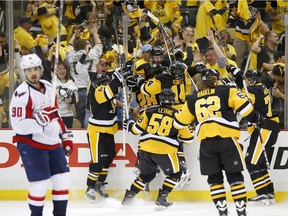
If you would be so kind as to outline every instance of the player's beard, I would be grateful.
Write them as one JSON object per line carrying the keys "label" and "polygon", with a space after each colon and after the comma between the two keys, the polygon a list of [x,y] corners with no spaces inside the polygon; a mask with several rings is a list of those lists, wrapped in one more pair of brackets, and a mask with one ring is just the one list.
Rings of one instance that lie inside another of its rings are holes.
{"label": "player's beard", "polygon": [[39,77],[35,75],[34,75],[29,79],[27,76],[26,79],[29,83],[33,85],[37,85],[39,82]]}

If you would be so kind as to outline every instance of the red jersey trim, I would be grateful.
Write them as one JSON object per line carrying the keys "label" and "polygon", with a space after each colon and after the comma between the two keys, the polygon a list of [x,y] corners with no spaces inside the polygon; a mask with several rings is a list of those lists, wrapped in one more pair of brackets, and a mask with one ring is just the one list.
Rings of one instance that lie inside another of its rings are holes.
{"label": "red jersey trim", "polygon": [[59,143],[52,145],[46,145],[35,141],[23,136],[19,136],[19,135],[17,136],[13,136],[12,142],[14,143],[17,142],[23,142],[28,144],[36,148],[48,150],[57,149],[55,148],[60,147],[60,143]]}

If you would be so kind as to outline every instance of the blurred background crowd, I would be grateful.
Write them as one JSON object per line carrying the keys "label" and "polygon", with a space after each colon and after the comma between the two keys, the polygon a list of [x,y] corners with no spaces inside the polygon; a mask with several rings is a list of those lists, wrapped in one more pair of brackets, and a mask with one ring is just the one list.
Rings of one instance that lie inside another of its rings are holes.
{"label": "blurred background crowd", "polygon": [[[260,0],[190,0],[186,1],[176,0],[146,0],[142,1],[130,0],[109,0],[105,1],[95,0],[64,0],[64,5],[62,17],[59,56],[60,62],[57,69],[57,76],[60,81],[57,86],[61,117],[67,117],[66,123],[67,127],[86,128],[90,112],[87,103],[87,90],[90,80],[89,76],[79,72],[76,65],[83,53],[97,48],[98,40],[97,34],[103,47],[103,53],[99,59],[87,57],[85,61],[88,71],[99,71],[111,73],[121,65],[121,55],[125,53],[126,61],[132,60],[135,64],[136,73],[145,75],[145,70],[151,62],[153,57],[161,56],[161,64],[168,69],[172,59],[179,60],[177,56],[181,56],[181,60],[190,68],[199,62],[204,63],[207,68],[217,69],[223,78],[230,76],[225,66],[221,66],[220,59],[224,56],[228,64],[240,68],[244,71],[258,69],[261,73],[261,81],[270,91],[275,109],[283,125],[284,99],[285,33],[284,16],[288,9],[288,5],[285,0],[264,1]],[[14,1],[14,44],[7,44],[8,35],[6,26],[8,13],[5,1],[1,1],[0,27],[0,106],[1,128],[9,127],[8,115],[9,95],[9,73],[14,73],[14,88],[26,79],[18,65],[22,55],[35,52],[42,60],[44,70],[43,79],[51,80],[51,70],[54,71],[54,64],[56,49],[56,41],[59,21],[60,1],[54,0],[41,0],[29,1]],[[9,68],[9,47],[13,47],[14,53],[14,69]],[[124,37],[123,19],[123,15],[128,16],[128,36]],[[211,45],[211,37],[207,33],[207,29],[212,29],[218,48]],[[137,108],[137,103],[131,98],[131,109]],[[190,83],[190,90],[185,93],[190,95],[192,88]],[[119,121],[121,121],[121,109],[119,109]],[[220,55],[217,48],[221,50]]]}

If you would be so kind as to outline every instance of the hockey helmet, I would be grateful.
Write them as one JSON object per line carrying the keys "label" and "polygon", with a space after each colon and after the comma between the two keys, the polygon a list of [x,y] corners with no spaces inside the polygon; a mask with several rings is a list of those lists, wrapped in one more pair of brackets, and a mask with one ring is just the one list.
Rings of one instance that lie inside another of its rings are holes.
{"label": "hockey helmet", "polygon": [[162,73],[164,69],[162,65],[160,64],[150,64],[148,65],[144,68],[144,71],[147,79],[152,78],[156,75]]}
{"label": "hockey helmet", "polygon": [[215,82],[214,81],[213,77],[214,79],[214,77],[218,79],[220,78],[220,75],[218,71],[214,69],[204,69],[203,71],[202,69],[201,75],[201,79],[202,83],[206,85],[210,85],[211,81]]}
{"label": "hockey helmet", "polygon": [[154,56],[162,56],[164,53],[164,51],[162,47],[160,46],[155,46],[154,47],[153,46],[151,50],[151,54],[152,58]]}
{"label": "hockey helmet", "polygon": [[248,70],[245,74],[244,78],[246,78],[250,81],[258,83],[259,82],[261,82],[261,73],[258,69],[254,69],[252,70]]}
{"label": "hockey helmet", "polygon": [[170,74],[176,78],[182,78],[184,76],[185,66],[184,64],[178,61],[175,61],[169,68],[169,70]]}
{"label": "hockey helmet", "polygon": [[33,54],[24,55],[21,59],[20,63],[20,67],[25,73],[25,69],[27,69],[37,67],[41,67],[41,71],[43,71],[42,60],[37,56],[39,55],[37,55],[33,53]]}
{"label": "hockey helmet", "polygon": [[175,97],[175,93],[170,89],[168,88],[164,88],[159,95],[160,106],[161,105],[173,105]]}
{"label": "hockey helmet", "polygon": [[108,75],[104,74],[99,74],[97,73],[94,80],[94,84],[96,84],[96,86],[105,85],[110,81],[110,77]]}

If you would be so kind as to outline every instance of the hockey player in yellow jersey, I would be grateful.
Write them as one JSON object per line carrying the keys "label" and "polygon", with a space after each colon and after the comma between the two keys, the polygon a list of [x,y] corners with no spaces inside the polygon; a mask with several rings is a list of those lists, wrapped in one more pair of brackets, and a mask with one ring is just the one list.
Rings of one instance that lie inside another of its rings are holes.
{"label": "hockey player in yellow jersey", "polygon": [[88,141],[90,146],[91,162],[89,166],[89,171],[87,179],[87,185],[86,198],[91,201],[95,201],[97,192],[102,198],[108,198],[109,196],[105,191],[104,187],[108,172],[109,167],[116,155],[114,135],[118,130],[118,123],[116,111],[116,99],[115,94],[118,93],[118,88],[121,86],[123,77],[117,69],[113,74],[111,82],[108,75],[102,74],[94,73],[95,77],[91,77],[91,85],[88,97],[91,113],[87,129],[87,133]]}
{"label": "hockey player in yellow jersey", "polygon": [[[130,76],[130,84],[126,85],[132,87],[135,91],[136,101],[138,105],[133,110],[133,115],[136,120],[137,120],[142,112],[149,107],[153,106],[158,105],[158,103],[156,99],[156,95],[152,94],[144,94],[137,88],[136,87],[136,82],[138,78],[142,78],[143,77],[145,83],[149,82],[154,77],[158,74],[161,74],[164,70],[164,69],[161,63],[163,59],[163,56],[164,52],[162,48],[163,47],[157,46],[153,47],[149,44],[146,44],[142,47],[150,48],[150,52],[151,58],[150,58],[148,63],[145,63],[137,66],[137,61],[135,66],[139,69],[136,73],[134,77]],[[137,160],[136,166],[135,173],[139,173],[140,172],[138,168],[139,166],[139,160]],[[149,185],[148,183],[144,189],[144,191],[149,192]],[[137,155],[139,159],[139,156],[140,146],[138,144],[138,150]],[[129,83],[128,79],[125,81]]]}
{"label": "hockey player in yellow jersey", "polygon": [[[180,109],[184,103],[186,99],[186,84],[184,76],[185,65],[183,63],[176,61],[169,67],[168,72],[161,73],[155,76],[156,72],[154,71],[158,71],[159,65],[158,66],[152,63],[149,68],[145,68],[146,75],[149,74],[150,79],[145,82],[144,78],[138,76],[136,82],[137,86],[139,90],[138,96],[139,95],[146,99],[145,101],[151,103],[151,98],[156,97],[157,101],[157,104],[159,104],[159,94],[164,88],[168,88],[172,90],[175,94],[175,100],[172,108]],[[181,170],[183,173],[182,180],[186,179],[180,183],[179,182],[179,186],[183,185],[189,181],[190,175],[190,171],[187,169],[185,157],[184,156],[183,145],[179,145],[178,155],[181,162]],[[146,104],[147,106],[152,105],[150,104]],[[151,73],[154,77],[150,76]]]}
{"label": "hockey player in yellow jersey", "polygon": [[[259,202],[268,205],[275,203],[274,196],[274,190],[273,183],[268,172],[269,164],[267,168],[267,161],[271,153],[271,147],[277,142],[278,134],[280,131],[279,119],[276,114],[274,116],[272,112],[271,100],[269,91],[261,82],[261,72],[255,69],[247,71],[244,78],[247,85],[248,94],[255,109],[266,119],[264,124],[262,125],[260,129],[252,126],[249,131],[252,133],[250,139],[249,145],[247,151],[246,158],[245,158],[248,170],[255,190],[257,194],[255,197],[248,199],[248,201],[255,202]],[[268,158],[265,158],[265,152],[268,157]]]}
{"label": "hockey player in yellow jersey", "polygon": [[137,86],[142,93],[146,95],[150,95],[152,94],[156,95],[156,99],[157,98],[159,94],[164,88],[168,88],[172,89],[176,96],[175,97],[175,101],[173,107],[177,108],[175,109],[180,109],[180,108],[184,103],[186,99],[185,84],[184,73],[185,67],[183,63],[176,61],[169,68],[167,73],[158,74],[157,76],[145,83],[143,78],[139,77],[138,78],[137,82]]}
{"label": "hockey player in yellow jersey", "polygon": [[[138,78],[141,79],[143,78],[144,82],[147,82],[157,75],[162,73],[164,71],[164,67],[161,64],[163,57],[164,52],[161,46],[152,47],[150,44],[146,44],[143,46],[145,51],[146,50],[150,53],[149,55],[149,59],[148,61],[148,56],[146,56],[146,60],[138,60],[142,62],[136,62],[136,73],[134,76],[130,76],[128,80],[126,80],[127,85],[132,88],[135,92],[136,96],[136,101],[138,105],[135,109],[134,107],[133,115],[136,117],[145,109],[148,107],[152,106],[157,105],[156,95],[152,94],[145,94],[140,91],[136,87],[136,83]],[[131,73],[133,72],[132,70]]]}
{"label": "hockey player in yellow jersey", "polygon": [[244,178],[241,172],[245,167],[245,163],[241,148],[237,140],[240,136],[240,131],[235,112],[237,112],[242,116],[248,118],[250,122],[257,123],[261,116],[256,112],[246,96],[241,93],[237,88],[230,86],[218,85],[219,73],[213,69],[204,69],[201,74],[201,83],[200,90],[187,97],[187,100],[179,112],[175,114],[174,127],[181,128],[186,125],[190,124],[194,121],[196,125],[196,129],[197,139],[200,143],[200,169],[202,175],[207,175],[212,199],[221,216],[227,216],[228,214],[223,176],[222,170],[224,170],[226,175],[227,180],[231,188],[232,197],[235,203],[238,216],[246,216],[246,191],[244,182]]}
{"label": "hockey player in yellow jersey", "polygon": [[163,208],[167,208],[173,204],[167,200],[168,194],[173,190],[181,176],[180,163],[177,153],[180,141],[188,144],[192,142],[193,138],[193,134],[189,126],[186,126],[179,130],[173,127],[174,114],[178,111],[172,107],[175,97],[175,93],[170,89],[164,88],[159,96],[160,106],[151,107],[145,110],[137,121],[136,123],[132,120],[125,121],[124,128],[135,135],[141,134],[140,141],[141,150],[139,153],[140,174],[133,182],[129,190],[126,190],[125,196],[122,202],[123,205],[131,205],[135,196],[143,189],[145,185],[153,180],[156,175],[157,166],[158,164],[166,176],[162,186],[159,190],[158,197],[156,203],[156,210]]}

